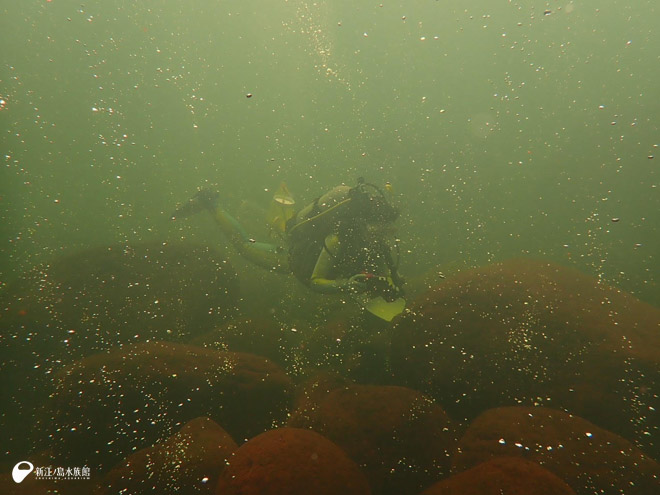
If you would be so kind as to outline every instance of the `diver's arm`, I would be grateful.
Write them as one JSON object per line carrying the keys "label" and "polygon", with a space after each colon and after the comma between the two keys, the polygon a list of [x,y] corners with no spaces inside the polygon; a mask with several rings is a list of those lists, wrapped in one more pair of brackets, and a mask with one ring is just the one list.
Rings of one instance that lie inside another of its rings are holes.
{"label": "diver's arm", "polygon": [[332,279],[330,276],[334,267],[334,257],[329,253],[338,251],[339,247],[339,241],[338,236],[334,234],[329,234],[325,240],[325,247],[320,253],[310,279],[310,288],[317,292],[324,293],[336,293],[346,291],[362,292],[365,288],[361,278],[367,277],[360,274],[347,279],[347,278]]}

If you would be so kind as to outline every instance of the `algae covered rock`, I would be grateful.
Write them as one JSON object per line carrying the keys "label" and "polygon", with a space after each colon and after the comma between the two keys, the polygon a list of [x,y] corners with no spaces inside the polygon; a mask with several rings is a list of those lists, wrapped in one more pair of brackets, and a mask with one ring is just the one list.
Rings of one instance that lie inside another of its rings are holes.
{"label": "algae covered rock", "polygon": [[135,452],[117,465],[106,475],[99,493],[105,495],[128,493],[135,495],[157,493],[198,494],[214,494],[218,478],[232,452],[238,447],[229,434],[209,418],[201,417],[189,421],[176,433],[167,439],[152,446]]}
{"label": "algae covered rock", "polygon": [[472,418],[486,409],[506,405],[546,405],[567,410],[645,446],[649,454],[657,457],[660,421],[656,412],[660,407],[660,310],[578,271],[546,262],[522,259],[499,263],[461,273],[418,299],[394,329],[391,350],[391,367],[399,382],[430,394],[456,418]]}
{"label": "algae covered rock", "polygon": [[179,340],[215,327],[233,314],[239,296],[237,276],[230,264],[217,252],[208,247],[179,243],[152,242],[132,245],[122,245],[96,248],[57,258],[48,265],[37,267],[3,293],[2,321],[8,331],[2,337],[15,351],[20,343],[29,351],[43,352],[44,361],[50,355],[60,359],[79,356],[106,349],[118,344],[150,339]]}
{"label": "algae covered rock", "polygon": [[328,386],[328,382],[312,381],[305,399],[299,399],[299,408],[292,413],[288,426],[312,429],[328,438],[341,447],[357,463],[362,466],[375,494],[385,494],[414,493],[428,484],[449,474],[450,454],[455,447],[456,437],[455,426],[443,409],[421,393],[404,387],[390,386],[357,385],[339,386],[324,394],[319,387]]}
{"label": "algae covered rock", "polygon": [[136,449],[147,447],[171,435],[184,423],[199,416],[206,416],[222,425],[233,438],[239,441],[267,430],[273,422],[282,420],[290,404],[291,382],[282,369],[264,358],[249,354],[218,351],[184,344],[166,343],[143,343],[84,358],[56,375],[57,386],[50,402],[45,427],[50,426],[55,451],[63,458],[92,465],[109,467]]}
{"label": "algae covered rock", "polygon": [[26,418],[31,418],[50,394],[53,374],[74,360],[118,345],[155,340],[183,341],[192,335],[215,328],[233,314],[239,297],[237,276],[229,263],[216,250],[193,244],[153,242],[95,248],[57,258],[49,264],[37,267],[0,293],[0,380],[4,384],[0,393],[0,425],[9,432],[4,441],[20,450],[36,443],[38,432]]}
{"label": "algae covered rock", "polygon": [[624,493],[628,495],[645,495],[660,492],[660,465],[627,440],[584,419],[561,411],[543,407],[504,407],[486,411],[472,422],[459,442],[457,452],[452,459],[452,470],[458,473],[485,461],[501,456],[517,456],[538,463],[566,482],[579,494],[606,493]]}
{"label": "algae covered rock", "polygon": [[268,315],[256,316],[258,317],[233,319],[210,331],[191,340],[191,344],[222,350],[241,352],[247,352],[263,356],[281,365],[285,365],[287,361],[287,353],[292,344],[294,333],[281,325],[273,318]]}
{"label": "algae covered rock", "polygon": [[521,458],[507,457],[497,457],[433,485],[424,491],[421,495],[530,495],[576,495],[570,486],[553,474],[536,463]]}
{"label": "algae covered rock", "polygon": [[323,436],[310,430],[294,428],[280,428],[266,432],[251,439],[236,450],[230,459],[227,467],[220,476],[216,493],[224,495],[338,495],[367,495],[371,493],[367,480],[358,467],[338,446]]}

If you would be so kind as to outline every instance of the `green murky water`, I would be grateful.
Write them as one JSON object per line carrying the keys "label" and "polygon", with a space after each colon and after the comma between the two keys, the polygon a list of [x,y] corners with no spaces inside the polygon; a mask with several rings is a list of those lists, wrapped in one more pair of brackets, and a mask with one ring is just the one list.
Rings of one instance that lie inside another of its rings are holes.
{"label": "green murky water", "polygon": [[391,181],[406,215],[399,231],[407,252],[402,267],[409,275],[445,265],[447,270],[522,255],[532,255],[571,264],[656,304],[659,299],[657,276],[660,236],[658,232],[658,116],[659,36],[653,24],[658,9],[654,1],[589,3],[564,1],[438,2],[259,1],[243,2],[43,2],[3,2],[1,111],[3,160],[2,185],[2,271],[5,282],[37,263],[79,248],[118,242],[186,238],[209,242],[208,224],[174,225],[167,220],[173,206],[206,182],[217,183],[229,209],[237,209],[243,199],[265,207],[273,189],[284,179],[300,202],[309,200],[342,181],[352,185],[360,175],[380,184]]}
{"label": "green murky water", "polygon": [[[655,0],[556,1],[512,0],[373,2],[340,0],[162,1],[85,2],[65,0],[0,1],[0,144],[3,162],[0,180],[0,296],[36,266],[52,263],[56,276],[31,273],[31,296],[3,304],[0,337],[9,385],[1,402],[11,404],[25,392],[24,403],[0,414],[3,425],[34,421],[54,386],[53,372],[96,351],[151,339],[210,345],[218,335],[194,335],[200,327],[218,328],[215,317],[226,317],[214,291],[226,290],[230,306],[222,349],[248,335],[255,347],[246,350],[276,360],[293,384],[319,365],[351,372],[357,382],[390,384],[390,330],[342,321],[342,302],[311,293],[294,279],[259,271],[242,261],[206,215],[172,222],[171,211],[203,186],[219,191],[221,204],[257,239],[269,240],[264,216],[274,191],[285,181],[300,207],[340,183],[355,185],[360,176],[378,185],[391,184],[400,217],[401,273],[409,282],[411,297],[463,271],[522,256],[569,266],[655,306],[660,306],[659,269],[660,34],[656,23],[660,9]],[[656,453],[657,373],[653,371],[658,313],[644,305],[621,342],[613,329],[614,382],[630,388],[614,394],[625,403],[636,442]],[[559,341],[523,309],[521,325],[542,343],[505,347],[495,369],[505,374],[510,362],[539,354],[549,344],[548,366],[561,370],[574,356],[589,353]],[[598,321],[600,303],[596,295],[582,309],[558,323],[594,321],[611,331],[624,302]],[[496,295],[481,308],[459,307],[471,325],[493,317],[516,333]],[[28,449],[17,432],[2,450],[14,456],[49,446],[51,418],[40,418],[39,443]],[[425,323],[430,334],[417,347],[402,339],[401,349],[441,348],[454,320],[435,333],[433,315]],[[134,292],[130,268],[141,262],[157,276]],[[117,415],[118,438],[137,443],[132,427]],[[205,266],[221,267],[225,256],[236,270],[227,269],[219,283]],[[468,366],[473,358],[457,330],[461,363]],[[262,330],[243,320],[257,316],[271,319]],[[179,254],[193,257],[194,271],[173,260]],[[213,245],[220,253],[189,249],[193,245]],[[177,274],[169,286],[158,265]],[[135,425],[152,420],[137,407]],[[85,384],[59,382],[59,393]],[[143,246],[109,252],[107,246]],[[105,411],[104,395],[94,405]],[[147,396],[152,382],[141,382]],[[173,425],[180,417],[164,414]],[[76,289],[59,293],[70,282]]]}

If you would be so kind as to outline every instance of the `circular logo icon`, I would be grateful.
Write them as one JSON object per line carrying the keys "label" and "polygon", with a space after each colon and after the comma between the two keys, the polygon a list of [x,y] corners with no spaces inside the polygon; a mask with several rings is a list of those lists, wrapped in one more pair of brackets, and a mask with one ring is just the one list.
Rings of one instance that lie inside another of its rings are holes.
{"label": "circular logo icon", "polygon": [[21,461],[15,465],[12,471],[12,477],[16,483],[20,483],[32,472],[34,468],[33,464],[27,461]]}

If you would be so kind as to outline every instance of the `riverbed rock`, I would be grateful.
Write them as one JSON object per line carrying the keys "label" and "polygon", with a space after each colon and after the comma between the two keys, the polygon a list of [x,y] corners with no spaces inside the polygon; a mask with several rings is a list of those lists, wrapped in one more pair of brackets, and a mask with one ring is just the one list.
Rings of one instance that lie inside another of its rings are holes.
{"label": "riverbed rock", "polygon": [[540,464],[570,485],[578,494],[609,493],[624,493],[628,495],[646,495],[660,492],[660,466],[631,443],[618,435],[603,429],[584,419],[561,411],[543,407],[504,407],[486,411],[472,422],[459,442],[456,454],[452,458],[452,472],[460,472],[499,456],[518,456]]}
{"label": "riverbed rock", "polygon": [[46,411],[45,425],[50,427],[55,449],[59,456],[70,461],[108,468],[135,450],[146,447],[170,436],[187,421],[200,416],[207,416],[223,426],[232,437],[239,441],[267,430],[275,422],[283,420],[290,403],[292,389],[290,380],[281,368],[264,358],[249,354],[218,351],[189,345],[159,342],[138,344],[85,358],[56,375],[57,388]]}
{"label": "riverbed rock", "polygon": [[219,252],[204,246],[185,243],[146,242],[133,244],[93,248],[60,257],[27,273],[0,293],[0,380],[3,384],[0,391],[0,427],[9,434],[3,440],[21,452],[27,444],[33,446],[39,443],[31,419],[51,392],[53,374],[75,360],[119,345],[156,340],[185,341],[195,334],[211,330],[233,315],[239,298],[238,280],[235,271]]}
{"label": "riverbed rock", "polygon": [[216,495],[366,495],[371,494],[367,480],[356,464],[335,444],[321,435],[310,430],[284,427],[266,432],[253,438],[236,450],[230,459],[228,465],[220,476],[216,491]]}
{"label": "riverbed rock", "polygon": [[463,472],[436,483],[424,491],[421,495],[530,495],[575,495],[575,491],[567,484],[555,475],[538,464],[518,457],[496,457]]}
{"label": "riverbed rock", "polygon": [[[53,484],[45,481],[38,480],[33,477],[28,476],[21,484],[17,484],[12,478],[11,474],[5,473],[0,474],[0,492],[4,495],[23,495],[27,494],[32,495],[52,495],[54,486]],[[83,494],[86,495],[92,492],[90,491]]]}
{"label": "riverbed rock", "polygon": [[394,328],[391,349],[391,365],[398,382],[432,395],[456,419],[473,418],[485,409],[506,405],[545,405],[570,411],[642,445],[651,456],[660,455],[660,418],[656,412],[660,407],[660,310],[577,270],[542,261],[517,259],[463,272],[417,299]]}
{"label": "riverbed rock", "polygon": [[145,495],[155,493],[175,493],[181,495],[213,495],[220,474],[226,465],[226,461],[238,447],[229,434],[216,423],[204,416],[189,421],[175,434],[166,440],[132,454],[112,469],[106,476],[99,491],[99,495],[113,495],[125,493],[133,495]]}
{"label": "riverbed rock", "polygon": [[3,337],[9,343],[20,343],[30,351],[47,351],[48,355],[64,360],[79,357],[124,343],[151,340],[184,340],[216,327],[233,314],[239,297],[237,276],[230,264],[219,253],[208,247],[182,243],[153,242],[95,248],[57,258],[50,264],[37,267],[4,293],[2,318],[9,331]]}
{"label": "riverbed rock", "polygon": [[443,410],[429,398],[418,392],[410,389],[394,386],[351,385],[334,388],[322,395],[318,388],[312,388],[306,400],[299,401],[300,407],[292,414],[287,426],[312,429],[339,445],[358,464],[362,466],[375,494],[385,495],[416,492],[431,482],[440,479],[449,473],[450,454],[454,448],[456,440],[455,426]]}
{"label": "riverbed rock", "polygon": [[308,378],[303,382],[297,385],[295,393],[293,411],[306,411],[317,407],[318,403],[325,399],[330,392],[336,389],[345,388],[355,383],[343,375],[323,370],[315,373]]}
{"label": "riverbed rock", "polygon": [[266,314],[258,317],[233,319],[216,328],[197,337],[190,341],[190,344],[222,350],[241,352],[247,352],[263,356],[283,366],[287,364],[287,358],[290,348],[294,345],[296,333],[281,325],[274,319]]}

